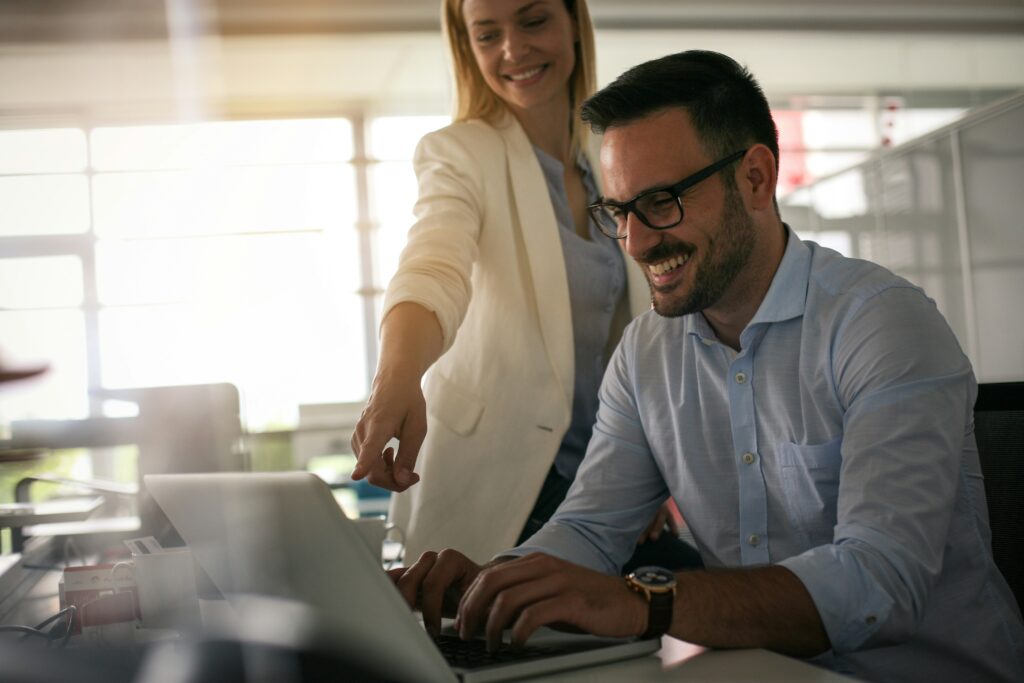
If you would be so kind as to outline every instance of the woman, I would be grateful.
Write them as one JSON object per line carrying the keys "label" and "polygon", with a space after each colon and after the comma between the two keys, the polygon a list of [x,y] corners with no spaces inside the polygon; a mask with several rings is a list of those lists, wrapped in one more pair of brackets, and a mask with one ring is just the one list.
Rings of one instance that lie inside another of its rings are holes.
{"label": "woman", "polygon": [[[480,563],[529,536],[547,520],[565,495],[589,441],[597,408],[597,391],[606,361],[630,317],[649,308],[648,288],[640,271],[626,262],[618,245],[590,224],[586,206],[600,195],[585,131],[575,112],[594,87],[593,33],[585,0],[442,0],[443,22],[453,61],[456,84],[456,123],[422,139],[414,159],[420,187],[416,221],[385,299],[380,361],[368,403],[351,441],[359,462],[352,476],[401,493],[393,497],[392,519],[406,531],[406,557],[453,546]],[[652,524],[652,536],[658,536],[666,521],[663,513]],[[384,445],[393,437],[399,438],[398,455]],[[411,472],[419,451],[418,474]]]}

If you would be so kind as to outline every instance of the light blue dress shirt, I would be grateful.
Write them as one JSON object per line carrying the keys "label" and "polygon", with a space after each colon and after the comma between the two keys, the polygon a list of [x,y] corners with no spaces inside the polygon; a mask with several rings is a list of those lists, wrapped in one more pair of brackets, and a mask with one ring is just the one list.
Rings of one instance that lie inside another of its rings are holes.
{"label": "light blue dress shirt", "polygon": [[983,485],[973,431],[972,409],[977,389],[971,368],[943,317],[922,291],[884,269],[800,240],[789,229],[783,260],[758,311],[742,333],[739,354],[720,342],[701,313],[669,319],[648,311],[629,326],[605,374],[593,439],[566,501],[545,527],[509,555],[541,551],[611,574],[630,557],[636,538],[668,494],[677,501],[708,568],[783,565],[801,578],[820,614],[834,650],[816,660],[834,669],[875,681],[1024,680],[1024,628],[1010,589],[993,564]]}

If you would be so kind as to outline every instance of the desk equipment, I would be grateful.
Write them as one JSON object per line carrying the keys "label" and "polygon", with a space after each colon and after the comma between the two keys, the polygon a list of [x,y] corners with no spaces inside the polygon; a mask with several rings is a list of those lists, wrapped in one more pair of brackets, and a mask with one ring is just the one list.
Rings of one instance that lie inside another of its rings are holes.
{"label": "desk equipment", "polygon": [[[345,516],[322,479],[306,472],[149,475],[144,483],[214,583],[229,600],[241,601],[247,594],[285,598],[310,606],[337,637],[333,640],[340,653],[359,654],[381,679],[446,683],[504,680],[651,654],[660,647],[660,640],[623,640],[564,634],[546,629],[527,644],[552,650],[522,661],[489,661],[481,666],[450,666],[382,569],[380,559],[371,552],[353,523]],[[552,648],[563,642],[576,650],[560,654]]]}
{"label": "desk equipment", "polygon": [[[49,536],[80,537],[92,534],[109,534],[113,532],[133,532],[138,530],[140,522],[136,515],[113,517],[108,516],[95,519],[102,508],[107,507],[115,510],[127,502],[130,506],[138,492],[138,485],[98,480],[79,480],[43,475],[25,476],[17,482],[14,493],[16,502],[10,505],[12,515],[0,514],[0,526],[11,526],[12,549],[16,552],[22,552],[26,537],[44,537]],[[88,495],[67,496],[36,503],[31,502],[30,488],[38,482],[53,484]]]}
{"label": "desk equipment", "polygon": [[103,503],[104,498],[95,496],[65,498],[35,503],[29,502],[0,503],[0,527],[22,527],[31,525],[82,520],[87,518],[91,514]]}
{"label": "desk equipment", "polygon": [[985,480],[985,488],[992,539],[992,547],[995,563],[1012,589],[1019,607],[1024,610],[1024,517],[1020,514],[1024,506],[1024,382],[980,384],[974,410],[975,432],[980,462]]}
{"label": "desk equipment", "polygon": [[[201,384],[94,391],[94,397],[135,403],[139,412],[135,417],[96,417],[74,420],[19,420],[12,422],[10,440],[0,441],[0,453],[9,458],[59,449],[93,449],[132,445],[138,448],[137,468],[140,477],[150,473],[222,471],[240,470],[245,467],[238,391],[232,384]],[[19,553],[27,537],[65,535],[69,537],[101,536],[103,541],[114,542],[139,534],[140,529],[162,541],[180,543],[180,539],[165,536],[169,525],[161,512],[138,482],[126,485],[108,481],[73,481],[38,476],[22,479],[15,494],[16,502],[29,502],[28,488],[33,482],[47,480],[90,491],[105,497],[111,508],[117,503],[116,517],[100,513],[57,529],[18,525],[12,535],[12,549]]]}

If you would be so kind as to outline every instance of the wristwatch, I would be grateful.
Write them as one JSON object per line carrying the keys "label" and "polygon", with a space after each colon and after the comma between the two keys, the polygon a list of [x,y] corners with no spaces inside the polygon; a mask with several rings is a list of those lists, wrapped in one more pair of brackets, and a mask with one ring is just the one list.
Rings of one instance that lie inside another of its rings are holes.
{"label": "wristwatch", "polygon": [[646,638],[660,637],[668,631],[672,622],[673,606],[676,589],[676,579],[674,573],[667,569],[655,566],[645,566],[639,568],[627,575],[626,581],[629,588],[644,596],[648,603],[649,609],[647,628],[641,637]]}

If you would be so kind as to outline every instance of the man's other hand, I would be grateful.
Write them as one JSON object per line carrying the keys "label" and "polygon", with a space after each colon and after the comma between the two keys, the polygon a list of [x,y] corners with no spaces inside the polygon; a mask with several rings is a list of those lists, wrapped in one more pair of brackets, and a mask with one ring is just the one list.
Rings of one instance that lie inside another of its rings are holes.
{"label": "man's other hand", "polygon": [[678,512],[675,511],[671,498],[661,505],[652,521],[641,535],[637,541],[637,546],[649,541],[656,541],[665,530],[667,526],[673,535],[678,536],[680,531],[679,522],[677,518]]}
{"label": "man's other hand", "polygon": [[442,617],[454,617],[461,598],[477,576],[482,568],[457,551],[448,549],[439,552],[425,552],[412,566],[389,570],[389,575],[410,607],[421,611],[426,629],[433,637],[440,633]]}

